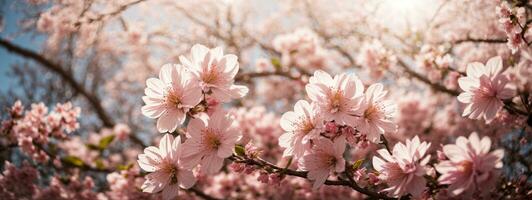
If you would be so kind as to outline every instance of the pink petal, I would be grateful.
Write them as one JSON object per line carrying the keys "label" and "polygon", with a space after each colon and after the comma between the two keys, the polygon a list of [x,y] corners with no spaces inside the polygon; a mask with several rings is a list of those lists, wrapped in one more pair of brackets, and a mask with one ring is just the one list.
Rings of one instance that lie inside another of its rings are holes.
{"label": "pink petal", "polygon": [[161,139],[159,143],[159,150],[161,157],[165,158],[165,157],[169,156],[172,152],[172,144],[174,140],[173,136],[169,134],[165,134]]}
{"label": "pink petal", "polygon": [[177,184],[173,184],[165,187],[162,193],[162,196],[164,200],[171,200],[176,199],[177,195],[178,197],[179,186]]}
{"label": "pink petal", "polygon": [[176,109],[170,109],[165,112],[165,113],[161,115],[157,122],[157,125],[158,131],[162,133],[167,132],[172,132],[176,130],[178,125],[179,125],[183,122],[185,118],[184,114]]}
{"label": "pink petal", "polygon": [[188,189],[192,187],[196,182],[196,179],[194,175],[191,171],[187,170],[180,170],[178,174],[178,181],[180,186],[186,189]]}
{"label": "pink petal", "polygon": [[219,157],[215,154],[210,154],[202,159],[201,162],[201,170],[206,173],[209,174],[214,174],[218,172],[222,167],[223,166],[224,158],[221,158]]}
{"label": "pink petal", "polygon": [[141,109],[142,114],[147,117],[152,118],[157,118],[164,114],[164,113],[166,110],[166,109],[165,105],[161,104],[150,104],[143,106]]}
{"label": "pink petal", "polygon": [[141,187],[142,191],[145,192],[152,193],[156,193],[162,190],[168,183],[170,179],[170,175],[161,171],[156,171],[145,176],[146,179],[144,183]]}
{"label": "pink petal", "polygon": [[187,134],[194,138],[200,138],[202,134],[202,132],[205,128],[206,127],[204,123],[201,119],[199,119],[195,118],[190,120],[188,125],[187,128]]}

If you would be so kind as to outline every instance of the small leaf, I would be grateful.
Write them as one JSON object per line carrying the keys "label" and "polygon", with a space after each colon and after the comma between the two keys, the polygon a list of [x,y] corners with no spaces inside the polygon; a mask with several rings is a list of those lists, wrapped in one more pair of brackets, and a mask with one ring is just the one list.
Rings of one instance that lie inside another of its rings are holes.
{"label": "small leaf", "polygon": [[245,147],[244,147],[241,145],[235,145],[235,150],[234,148],[235,153],[239,156],[244,156],[246,155],[245,151]]}
{"label": "small leaf", "polygon": [[95,162],[97,168],[100,169],[105,169],[105,166],[102,160],[101,159],[97,159]]}
{"label": "small leaf", "polygon": [[83,159],[82,161],[79,157],[73,156],[67,156],[63,158],[63,161],[67,163],[68,164],[78,167],[84,167],[85,165],[83,161]]}
{"label": "small leaf", "polygon": [[100,150],[99,146],[94,144],[86,144],[87,147],[92,150]]}
{"label": "small leaf", "polygon": [[127,165],[118,165],[117,168],[119,171],[123,170],[127,170],[133,167],[133,164],[131,163]]}
{"label": "small leaf", "polygon": [[275,69],[276,71],[280,71],[281,69],[281,63],[279,59],[280,58],[271,58],[271,63]]}
{"label": "small leaf", "polygon": [[100,140],[98,146],[100,150],[103,150],[107,148],[112,141],[113,141],[115,137],[114,135],[109,135],[111,136],[107,136],[101,139]]}
{"label": "small leaf", "polygon": [[352,166],[353,169],[356,170],[363,164],[364,160],[365,159],[360,159],[356,161],[355,161]]}

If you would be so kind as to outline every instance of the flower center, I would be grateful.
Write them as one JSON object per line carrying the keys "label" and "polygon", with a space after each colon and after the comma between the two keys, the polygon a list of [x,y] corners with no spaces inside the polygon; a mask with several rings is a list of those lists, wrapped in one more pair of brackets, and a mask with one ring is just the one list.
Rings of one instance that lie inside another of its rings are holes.
{"label": "flower center", "polygon": [[339,112],[341,109],[342,99],[342,95],[340,91],[335,91],[331,97],[330,102],[330,112],[333,113]]}
{"label": "flower center", "polygon": [[366,110],[365,110],[363,115],[365,119],[370,120],[370,121],[376,118],[376,114],[379,112],[379,108],[376,106],[372,104],[371,105],[370,104]]}
{"label": "flower center", "polygon": [[482,85],[476,90],[475,95],[476,93],[475,98],[478,99],[483,100],[487,99],[494,98],[497,96],[497,92],[496,89],[489,87],[491,86],[486,86]]}
{"label": "flower center", "polygon": [[203,81],[204,82],[208,84],[214,84],[218,79],[218,72],[217,74],[216,69],[217,65],[214,63],[212,63],[209,70],[207,72],[203,73],[202,79]]}
{"label": "flower center", "polygon": [[178,169],[172,162],[168,160],[164,160],[162,164],[162,166],[160,170],[162,170],[162,172],[170,175],[171,183],[172,184],[173,184],[177,183]]}
{"label": "flower center", "polygon": [[214,131],[215,130],[208,129],[204,131],[203,138],[204,136],[203,141],[205,145],[205,146],[208,150],[213,151],[218,150],[218,149],[221,145],[222,144],[219,137],[218,136]]}
{"label": "flower center", "polygon": [[458,170],[466,174],[471,174],[473,171],[473,163],[471,161],[463,160],[465,161],[461,161],[458,165]]}
{"label": "flower center", "polygon": [[335,166],[335,165],[337,161],[336,157],[332,156],[330,156],[327,160],[326,162],[327,166]]}
{"label": "flower center", "polygon": [[308,120],[304,118],[301,119],[300,128],[302,133],[307,134],[313,130],[314,129],[314,125]]}
{"label": "flower center", "polygon": [[169,89],[168,93],[166,97],[166,102],[169,107],[174,107],[179,109],[182,108],[181,102],[181,98],[180,97],[177,93],[177,92],[172,89]]}

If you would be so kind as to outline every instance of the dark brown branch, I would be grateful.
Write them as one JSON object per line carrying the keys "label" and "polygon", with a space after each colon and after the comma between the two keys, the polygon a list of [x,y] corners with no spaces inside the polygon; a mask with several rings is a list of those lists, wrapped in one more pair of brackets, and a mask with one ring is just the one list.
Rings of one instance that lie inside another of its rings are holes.
{"label": "dark brown branch", "polygon": [[246,82],[254,78],[259,77],[276,76],[280,76],[288,78],[294,80],[300,80],[300,76],[294,76],[292,75],[288,72],[274,71],[276,72],[256,72],[242,73],[238,74],[235,78],[235,81],[239,81]]}
{"label": "dark brown branch", "polygon": [[[307,179],[307,173],[309,172],[303,171],[298,171],[279,167],[271,163],[260,158],[256,158],[254,159],[250,158],[246,158],[234,155],[230,159],[238,163],[243,163],[249,165],[253,165],[264,169],[268,168],[274,170],[269,172],[276,173],[282,173],[286,175],[296,176]],[[388,200],[396,199],[387,196],[381,193],[374,192],[364,188],[359,187],[356,183],[346,180],[340,179],[338,180],[326,180],[325,183],[326,185],[343,186],[349,187],[361,193],[374,198],[381,199],[390,199]],[[350,165],[346,165],[347,168]]]}
{"label": "dark brown branch", "polygon": [[455,44],[468,43],[466,42],[479,43],[506,43],[507,41],[507,39],[502,39],[496,38],[492,39],[486,38],[485,39],[479,38],[475,38],[467,37],[467,38],[455,40],[453,43]]}
{"label": "dark brown branch", "polygon": [[7,40],[0,38],[0,46],[1,46],[8,51],[17,55],[28,58],[38,63],[42,66],[51,71],[55,73],[59,76],[70,86],[76,91],[87,99],[88,102],[94,109],[105,127],[112,127],[116,124],[109,115],[105,111],[102,105],[100,104],[101,100],[95,95],[87,91],[85,87],[81,85],[78,81],[74,79],[73,75],[67,72],[64,67],[56,63],[51,61],[39,54],[31,50],[17,45]]}
{"label": "dark brown branch", "polygon": [[[63,79],[74,90],[79,94],[83,96],[94,110],[102,123],[104,127],[112,128],[116,124],[105,110],[98,96],[90,92],[81,84],[68,72],[60,65],[52,61],[33,51],[17,45],[7,40],[0,38],[0,46],[1,46],[8,51],[23,57],[28,58],[38,63],[45,68],[55,73]],[[144,143],[137,136],[133,135],[131,136],[132,141],[140,145],[144,146]]]}
{"label": "dark brown branch", "polygon": [[400,59],[398,59],[399,66],[410,76],[428,85],[433,89],[437,91],[446,93],[453,96],[458,96],[459,94],[459,92],[458,91],[449,89],[441,85],[436,83],[432,83],[428,78],[409,68],[405,62]]}
{"label": "dark brown branch", "polygon": [[218,198],[213,197],[206,194],[202,191],[195,187],[193,187],[189,189],[185,189],[185,190],[190,192],[196,195],[197,196],[202,198],[206,200],[218,200]]}

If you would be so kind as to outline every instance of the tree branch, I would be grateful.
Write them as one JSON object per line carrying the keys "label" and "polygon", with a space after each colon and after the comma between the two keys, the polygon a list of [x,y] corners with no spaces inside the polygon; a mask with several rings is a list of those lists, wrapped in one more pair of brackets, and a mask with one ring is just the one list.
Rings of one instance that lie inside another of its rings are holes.
{"label": "tree branch", "polygon": [[455,40],[453,43],[455,44],[468,43],[466,42],[479,43],[506,43],[507,41],[507,39],[502,39],[496,38],[492,39],[486,38],[485,39],[479,38],[475,38],[467,37],[467,38]]}
{"label": "tree branch", "polygon": [[253,78],[257,77],[276,76],[280,76],[288,78],[294,80],[300,80],[301,77],[299,76],[294,76],[289,73],[290,72],[275,71],[273,72],[257,72],[241,73],[239,74],[235,77],[235,81],[241,81],[245,82],[248,81]]}
{"label": "tree branch", "polygon": [[[244,164],[257,166],[261,168],[268,168],[272,169],[276,172],[281,173],[288,175],[295,176],[307,179],[308,171],[298,171],[279,167],[260,158],[252,159],[253,158],[242,157],[234,155],[228,159],[230,159],[237,163],[244,163]],[[381,199],[392,200],[396,198],[391,198],[381,193],[374,192],[358,186],[356,183],[345,180],[340,179],[338,180],[326,180],[325,183],[326,185],[343,186],[349,187],[361,193],[374,198]],[[348,167],[348,165],[345,166]]]}
{"label": "tree branch", "polygon": [[458,91],[449,89],[443,86],[436,83],[432,83],[429,79],[413,70],[409,68],[405,62],[400,59],[398,59],[399,66],[410,76],[428,85],[433,89],[437,91],[446,93],[453,96],[458,96],[459,94],[459,92]]}
{"label": "tree branch", "polygon": [[0,46],[1,46],[8,51],[23,57],[28,58],[38,63],[42,66],[51,71],[55,73],[63,79],[70,86],[76,91],[87,99],[88,103],[92,106],[98,116],[105,127],[112,127],[116,124],[109,115],[105,111],[102,105],[100,104],[101,100],[95,95],[87,91],[85,87],[80,84],[77,80],[60,65],[51,61],[39,54],[31,50],[17,45],[5,39],[0,38]]}
{"label": "tree branch", "polygon": [[[446,88],[446,87],[437,83],[432,83],[429,79],[422,75],[409,68],[406,63],[402,60],[398,59],[399,66],[409,75],[414,78],[426,84],[436,91],[441,92],[448,94],[452,96],[457,96],[461,93],[459,91]],[[514,104],[510,101],[504,101],[504,108],[510,112],[511,114],[513,113],[529,117],[530,113],[528,113],[525,111],[521,110],[514,106]]]}

